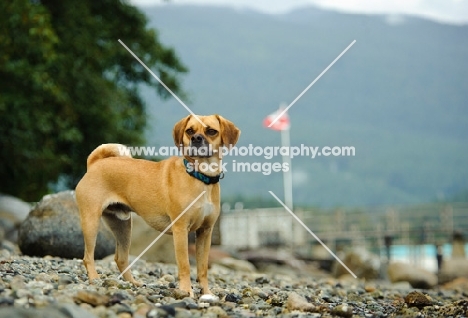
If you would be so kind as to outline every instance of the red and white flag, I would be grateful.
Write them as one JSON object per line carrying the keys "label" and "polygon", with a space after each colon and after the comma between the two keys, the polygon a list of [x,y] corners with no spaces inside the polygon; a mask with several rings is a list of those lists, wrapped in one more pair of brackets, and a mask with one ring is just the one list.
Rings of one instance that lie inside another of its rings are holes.
{"label": "red and white flag", "polygon": [[290,122],[288,114],[286,112],[270,127],[269,127],[272,122],[283,112],[284,108],[280,106],[280,109],[269,115],[264,119],[263,124],[266,127],[277,131],[288,130],[290,127]]}

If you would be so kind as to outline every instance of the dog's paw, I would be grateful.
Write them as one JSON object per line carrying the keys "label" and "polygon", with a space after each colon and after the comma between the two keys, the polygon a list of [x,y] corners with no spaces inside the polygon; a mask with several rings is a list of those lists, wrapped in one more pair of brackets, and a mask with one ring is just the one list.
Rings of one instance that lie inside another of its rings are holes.
{"label": "dog's paw", "polygon": [[97,278],[90,279],[89,282],[90,284],[94,285],[101,286],[103,282],[102,279],[101,280],[98,276]]}
{"label": "dog's paw", "polygon": [[147,285],[142,282],[136,280],[132,280],[131,283],[136,287],[143,287]]}

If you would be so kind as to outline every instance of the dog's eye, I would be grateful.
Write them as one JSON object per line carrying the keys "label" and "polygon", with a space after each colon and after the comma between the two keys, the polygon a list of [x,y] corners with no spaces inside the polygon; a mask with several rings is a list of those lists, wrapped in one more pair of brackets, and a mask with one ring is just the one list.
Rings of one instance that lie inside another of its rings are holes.
{"label": "dog's eye", "polygon": [[206,131],[207,135],[211,135],[212,136],[217,134],[217,131],[214,129],[209,129]]}
{"label": "dog's eye", "polygon": [[193,135],[194,134],[194,130],[191,128],[190,128],[186,130],[186,133],[189,135]]}

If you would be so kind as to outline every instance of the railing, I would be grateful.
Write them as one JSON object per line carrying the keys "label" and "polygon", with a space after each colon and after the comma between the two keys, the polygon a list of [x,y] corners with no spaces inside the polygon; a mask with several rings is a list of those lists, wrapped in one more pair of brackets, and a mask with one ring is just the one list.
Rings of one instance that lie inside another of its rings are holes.
{"label": "railing", "polygon": [[[391,239],[391,244],[400,245],[445,244],[451,242],[454,231],[468,231],[468,203],[457,203],[453,204],[432,204],[413,206],[404,206],[349,209],[321,210],[295,210],[294,212],[317,236],[333,250],[338,250],[344,247],[358,245],[367,247],[371,249],[380,250],[385,246],[385,238]],[[317,241],[283,208],[271,208],[272,209],[236,210],[223,213],[221,220],[221,239],[222,245],[235,248],[255,248],[268,245],[273,246],[289,246],[308,254]]]}

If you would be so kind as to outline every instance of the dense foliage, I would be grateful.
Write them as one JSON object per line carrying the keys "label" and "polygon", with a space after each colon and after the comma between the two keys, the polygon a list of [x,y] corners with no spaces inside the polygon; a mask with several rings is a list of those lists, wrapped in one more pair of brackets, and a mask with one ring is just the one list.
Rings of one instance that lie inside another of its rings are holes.
{"label": "dense foliage", "polygon": [[167,93],[135,59],[118,43],[119,38],[175,92],[181,93],[176,74],[186,71],[173,50],[162,45],[155,30],[148,28],[146,17],[136,8],[123,1],[115,0],[92,1],[22,0],[0,1],[0,192],[12,194],[31,201],[37,200],[59,179],[67,185],[73,187],[85,171],[86,156],[100,143],[113,142],[132,144],[142,144],[146,119],[144,103],[140,98],[137,85],[143,83],[155,88],[161,97],[168,97]]}

